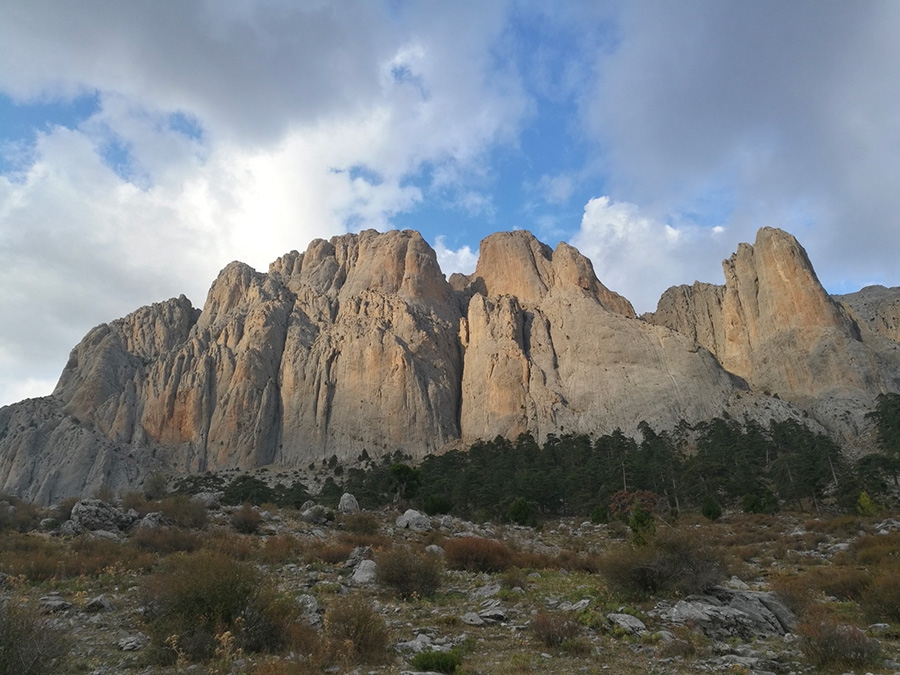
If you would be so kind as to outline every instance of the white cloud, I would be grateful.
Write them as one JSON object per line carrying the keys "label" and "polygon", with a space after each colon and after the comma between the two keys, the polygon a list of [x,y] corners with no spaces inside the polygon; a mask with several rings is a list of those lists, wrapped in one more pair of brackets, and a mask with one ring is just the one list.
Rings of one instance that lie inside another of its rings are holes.
{"label": "white cloud", "polygon": [[585,120],[606,152],[605,164],[610,180],[604,190],[658,213],[672,213],[699,199],[711,183],[731,186],[733,206],[718,224],[727,226],[733,242],[752,240],[759,226],[776,226],[793,232],[809,251],[825,286],[853,278],[859,283],[874,276],[897,283],[896,254],[900,247],[900,191],[895,188],[900,170],[900,78],[895,77],[900,64],[900,4],[894,2],[830,3],[803,0],[787,3],[773,0],[739,3],[689,0],[677,3],[626,2],[619,23],[620,41],[616,49],[597,55],[598,77],[585,95]]}
{"label": "white cloud", "polygon": [[572,244],[591,259],[598,278],[608,287],[622,294],[630,300],[638,313],[654,310],[662,292],[669,287],[699,280],[714,283],[722,283],[722,273],[718,263],[723,257],[723,244],[718,232],[687,223],[676,226],[642,214],[638,206],[627,202],[614,202],[607,195],[589,201],[586,206],[579,230],[571,240]]}
{"label": "white cloud", "polygon": [[[486,150],[513,138],[527,104],[515,74],[495,68],[489,42],[502,27],[503,7],[433,5],[398,7],[358,1],[337,9],[329,3],[179,3],[172,5],[84,2],[77,7],[36,2],[0,7],[0,90],[25,102],[97,91],[101,109],[74,129],[54,127],[41,134],[15,177],[0,175],[0,398],[5,405],[28,377],[46,383],[58,376],[68,352],[92,325],[117,318],[141,305],[185,292],[199,306],[210,283],[224,264],[236,258],[261,269],[287,250],[305,248],[310,239],[368,227],[388,229],[393,215],[415,208],[428,184],[410,182],[425,165],[436,188],[478,212],[491,207],[489,199],[466,183],[481,173]],[[173,114],[187,116],[202,133],[185,135],[169,124]],[[466,248],[447,254],[462,266],[473,256]]]}
{"label": "white cloud", "polygon": [[478,253],[471,250],[469,246],[463,246],[458,249],[454,250],[447,248],[446,244],[446,240],[444,236],[438,236],[435,241],[434,248],[438,262],[443,272],[448,278],[452,273],[457,272],[468,275],[474,273],[478,258]]}

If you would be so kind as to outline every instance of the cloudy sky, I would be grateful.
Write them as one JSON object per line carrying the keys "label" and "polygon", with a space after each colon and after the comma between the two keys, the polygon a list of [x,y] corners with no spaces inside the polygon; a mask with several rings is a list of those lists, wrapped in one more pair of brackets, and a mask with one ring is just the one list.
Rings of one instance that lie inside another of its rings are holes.
{"label": "cloudy sky", "polygon": [[184,293],[199,307],[219,269],[236,258],[262,270],[287,250],[304,250],[311,239],[365,229],[417,228],[436,249],[445,272],[474,270],[479,239],[496,230],[529,229],[550,245],[568,240],[590,256],[601,281],[632,300],[639,312],[652,310],[665,287],[697,280],[722,283],[721,260],[765,225],[791,230],[806,247],[826,288],[838,294],[870,284],[900,285],[900,2],[803,1],[449,2],[410,0],[161,0],[157,2],[12,0],[0,2],[0,405],[51,391],[71,349],[89,329],[149,303]]}

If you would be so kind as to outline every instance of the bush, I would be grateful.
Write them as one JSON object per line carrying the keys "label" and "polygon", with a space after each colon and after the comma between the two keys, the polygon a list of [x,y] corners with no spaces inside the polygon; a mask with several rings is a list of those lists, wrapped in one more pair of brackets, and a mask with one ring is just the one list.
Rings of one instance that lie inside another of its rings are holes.
{"label": "bush", "polygon": [[342,521],[345,530],[353,534],[364,535],[377,535],[380,529],[380,524],[377,518],[369,513],[357,512],[344,517]]}
{"label": "bush", "polygon": [[532,632],[541,643],[550,648],[560,648],[568,641],[575,639],[580,632],[580,626],[576,620],[567,614],[541,611],[532,617],[530,625]]}
{"label": "bush", "polygon": [[591,522],[596,525],[607,523],[609,519],[609,514],[607,509],[605,506],[599,505],[594,508],[590,515]]}
{"label": "bush", "polygon": [[816,667],[847,667],[862,666],[876,662],[880,658],[881,652],[879,643],[875,640],[867,637],[863,631],[852,626],[839,624],[832,618],[822,615],[800,624],[796,630],[801,639],[801,647],[808,660]]}
{"label": "bush", "polygon": [[703,500],[701,506],[701,514],[706,518],[713,521],[717,520],[721,517],[722,513],[721,507],[712,495],[707,495]]}
{"label": "bush", "polygon": [[430,516],[448,514],[452,508],[452,504],[448,498],[441,494],[437,494],[433,495],[429,495],[423,502],[423,511]]}
{"label": "bush", "polygon": [[657,593],[673,593],[679,595],[688,595],[701,592],[721,581],[725,575],[725,567],[717,551],[688,535],[679,533],[667,533],[642,546],[621,546],[617,549],[599,557],[597,563],[602,574],[613,587],[634,598],[644,598]]}
{"label": "bush", "polygon": [[41,675],[59,672],[59,668],[68,653],[68,640],[60,630],[39,615],[35,609],[8,601],[0,604],[0,675]]}
{"label": "bush", "polygon": [[430,652],[422,652],[414,656],[410,661],[410,665],[418,671],[435,672],[449,674],[455,673],[462,662],[462,659],[458,652],[454,651],[445,652],[434,651]]}
{"label": "bush", "polygon": [[231,514],[231,522],[236,531],[245,534],[255,534],[264,520],[257,510],[252,507],[248,502],[245,502],[240,509]]}
{"label": "bush", "polygon": [[809,578],[804,576],[782,576],[774,578],[770,581],[771,589],[791,611],[798,615],[802,614],[815,602]]}
{"label": "bush", "polygon": [[504,571],[512,566],[514,556],[513,551],[504,544],[494,540],[477,537],[461,537],[447,540],[444,544],[445,558],[448,566],[452,569],[490,573]]}
{"label": "bush", "polygon": [[35,505],[7,495],[0,494],[0,531],[7,530],[22,532],[27,532],[38,528],[43,515],[41,509]]}
{"label": "bush", "polygon": [[861,594],[860,603],[865,613],[872,621],[881,622],[900,623],[900,578],[897,567],[891,566],[878,571],[868,586]]}
{"label": "bush", "polygon": [[142,550],[166,555],[177,552],[190,552],[199,549],[202,543],[201,537],[195,532],[175,527],[161,527],[152,529],[146,528],[140,528],[132,535],[129,544]]}
{"label": "bush", "polygon": [[214,655],[219,640],[227,631],[233,636],[236,648],[248,651],[260,651],[281,646],[288,640],[291,625],[299,612],[293,604],[281,599],[267,586],[259,572],[249,565],[232,559],[220,553],[204,550],[191,554],[177,554],[167,559],[162,569],[146,578],[142,588],[142,598],[147,608],[145,616],[147,630],[161,659],[170,663],[180,656],[193,660],[206,660]]}
{"label": "bush", "polygon": [[354,546],[348,543],[339,543],[324,545],[319,545],[314,543],[305,547],[303,557],[308,562],[320,562],[333,565],[345,562],[349,557],[353,550]]}
{"label": "bush", "polygon": [[858,601],[872,582],[872,577],[869,571],[851,567],[829,566],[814,571],[811,575],[810,584],[828,596],[833,596],[841,600]]}
{"label": "bush", "polygon": [[396,549],[379,555],[376,560],[376,577],[378,582],[393,589],[402,599],[430,597],[437,591],[442,582],[442,563],[436,556],[427,553],[423,556],[419,556],[408,549]]}
{"label": "bush", "polygon": [[160,501],[158,505],[159,510],[167,520],[182,528],[203,529],[207,523],[207,510],[203,504],[193,501],[187,496],[179,494]]}
{"label": "bush", "polygon": [[324,621],[326,635],[332,640],[348,645],[357,661],[371,664],[383,662],[387,659],[388,632],[384,619],[361,597],[353,597],[334,604],[326,613]]}
{"label": "bush", "polygon": [[506,515],[508,520],[519,525],[536,525],[536,519],[533,513],[531,506],[527,500],[522,497],[518,497],[512,503],[508,509]]}
{"label": "bush", "polygon": [[246,502],[258,506],[267,502],[274,502],[276,498],[276,492],[260,479],[246,473],[237,477],[227,485],[224,491],[222,502],[228,505],[237,505]]}
{"label": "bush", "polygon": [[877,503],[876,505],[866,491],[862,491],[859,496],[856,505],[856,510],[859,515],[865,517],[876,516],[879,510]]}

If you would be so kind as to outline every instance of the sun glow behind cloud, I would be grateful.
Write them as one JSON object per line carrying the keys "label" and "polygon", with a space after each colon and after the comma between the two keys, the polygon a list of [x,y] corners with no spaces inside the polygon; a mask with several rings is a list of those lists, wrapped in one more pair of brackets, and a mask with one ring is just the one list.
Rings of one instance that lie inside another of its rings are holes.
{"label": "sun glow behind cloud", "polygon": [[666,286],[700,280],[721,283],[720,261],[764,225],[784,227],[800,237],[828,288],[845,292],[868,282],[897,283],[900,146],[899,5],[875,0],[843,5],[762,0],[746,4],[691,0],[675,6],[652,2],[615,3],[573,2],[553,7],[528,1],[476,3],[223,1],[187,3],[31,2],[0,6],[0,330],[0,405],[57,378],[69,350],[91,326],[183,292],[199,305],[217,271],[234,258],[264,270],[274,258],[313,239],[369,227],[419,229],[434,247],[445,272],[474,270],[478,240],[495,230],[527,228],[552,245],[568,239],[592,258],[600,280],[647,312]]}

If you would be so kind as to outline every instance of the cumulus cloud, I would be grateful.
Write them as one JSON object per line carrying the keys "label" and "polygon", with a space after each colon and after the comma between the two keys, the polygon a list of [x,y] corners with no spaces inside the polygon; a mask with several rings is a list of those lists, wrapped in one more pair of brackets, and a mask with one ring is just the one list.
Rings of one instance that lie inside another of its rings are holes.
{"label": "cumulus cloud", "polygon": [[446,246],[446,238],[443,236],[438,236],[435,241],[434,248],[438,262],[443,272],[448,278],[452,273],[457,272],[468,275],[474,273],[478,258],[478,253],[471,250],[469,246],[465,245],[455,250],[451,249]]}
{"label": "cumulus cloud", "polygon": [[598,55],[598,78],[585,98],[585,120],[605,149],[610,179],[604,191],[661,215],[683,209],[725,182],[733,188],[733,204],[720,223],[728,226],[733,241],[752,240],[755,229],[765,224],[791,230],[805,244],[826,286],[840,279],[858,284],[876,277],[896,281],[896,253],[900,248],[900,193],[895,184],[900,171],[900,80],[895,76],[900,62],[900,4],[888,2],[836,3],[763,1],[748,3],[690,1],[673,4],[627,2],[619,24],[620,48]]}
{"label": "cumulus cloud", "polygon": [[[64,99],[87,93],[97,97],[98,109],[72,128],[56,126],[39,133],[30,147],[18,148],[17,171],[0,177],[0,405],[15,400],[29,377],[28,393],[58,377],[68,351],[92,325],[117,318],[143,304],[185,293],[199,306],[219,269],[234,258],[262,269],[284,251],[303,248],[313,238],[366,228],[389,229],[393,215],[415,208],[430,185],[418,174],[425,165],[439,188],[472,208],[486,209],[490,202],[459,177],[478,174],[486,149],[513,139],[526,105],[516,74],[496,67],[488,45],[502,24],[502,7],[432,5],[392,6],[373,3],[213,2],[126,5],[96,0],[73,6],[38,1],[0,7],[0,90],[22,103]],[[449,253],[465,265],[466,250]]]}
{"label": "cumulus cloud", "polygon": [[[583,253],[591,259],[597,276],[606,286],[628,298],[638,313],[653,311],[662,292],[668,287],[698,280],[722,284],[722,273],[719,265],[729,244],[722,236],[722,228],[711,229],[685,223],[675,226],[642,214],[639,206],[628,202],[614,202],[607,195],[589,201],[585,208],[580,228],[571,241]],[[697,259],[705,261],[698,266]]]}

